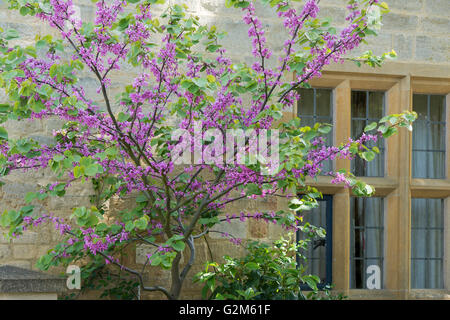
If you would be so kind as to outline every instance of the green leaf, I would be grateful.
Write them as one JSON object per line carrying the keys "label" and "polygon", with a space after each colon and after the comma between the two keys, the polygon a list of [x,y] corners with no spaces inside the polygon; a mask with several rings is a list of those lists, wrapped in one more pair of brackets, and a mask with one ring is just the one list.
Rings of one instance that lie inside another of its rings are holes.
{"label": "green leaf", "polygon": [[367,161],[372,161],[375,157],[375,152],[371,151],[366,151],[361,154],[361,158],[362,158]]}
{"label": "green leaf", "polygon": [[29,203],[34,200],[37,196],[35,192],[28,192],[25,197],[25,201],[28,203]]}
{"label": "green leaf", "polygon": [[386,138],[387,138],[397,133],[398,129],[394,127],[390,127],[383,133],[383,137]]}
{"label": "green leaf", "polygon": [[0,140],[8,140],[8,134],[6,130],[7,129],[5,129],[2,127],[0,127]]}
{"label": "green leaf", "polygon": [[94,176],[98,173],[98,169],[97,165],[93,164],[94,165],[91,165],[87,167],[85,167],[85,175],[90,176]]}
{"label": "green leaf", "polygon": [[122,112],[121,111],[118,115],[117,120],[120,122],[124,122],[128,120],[130,116]]}
{"label": "green leaf", "polygon": [[82,174],[82,170],[80,166],[76,166],[73,171],[73,174],[75,178],[77,178],[81,177],[83,173]]}
{"label": "green leaf", "polygon": [[372,123],[366,126],[364,130],[364,132],[367,132],[375,129],[376,128],[378,124],[376,122],[372,122]]}
{"label": "green leaf", "polygon": [[182,241],[176,241],[171,245],[174,250],[175,248],[175,250],[180,252],[184,251],[185,247],[185,243]]}
{"label": "green leaf", "polygon": [[210,52],[215,52],[222,46],[218,45],[210,45],[206,47],[206,50]]}
{"label": "green leaf", "polygon": [[64,160],[65,157],[63,155],[59,154],[57,156],[56,154],[53,158],[53,159],[55,162],[59,162],[63,160]]}
{"label": "green leaf", "polygon": [[151,258],[151,266],[157,266],[161,264],[162,260],[161,256],[157,255],[153,255]]}
{"label": "green leaf", "polygon": [[111,147],[110,147],[105,150],[105,153],[109,156],[114,156],[118,154],[118,150],[117,147],[113,147],[115,146]]}
{"label": "green leaf", "polygon": [[318,129],[319,132],[323,134],[327,134],[331,131],[332,127],[328,125],[321,125]]}
{"label": "green leaf", "polygon": [[259,265],[257,263],[253,262],[249,262],[245,264],[245,267],[248,269],[253,270],[257,270],[259,269]]}
{"label": "green leaf", "polygon": [[304,277],[304,280],[309,287],[314,290],[317,290],[317,283],[314,278],[313,278],[309,276],[308,277]]}
{"label": "green leaf", "polygon": [[133,221],[128,221],[125,226],[125,230],[128,232],[131,232],[135,227],[135,225]]}
{"label": "green leaf", "polygon": [[19,34],[16,30],[12,29],[10,29],[5,32],[5,38],[6,40],[10,40],[14,39],[19,38]]}
{"label": "green leaf", "polygon": [[148,216],[144,216],[139,219],[135,221],[135,227],[139,229],[140,230],[145,230],[147,227],[149,220]]}
{"label": "green leaf", "polygon": [[6,210],[0,215],[0,226],[5,227],[3,228],[9,227],[10,223],[10,220]]}
{"label": "green leaf", "polygon": [[25,6],[24,6],[20,8],[19,13],[23,16],[24,16],[31,12],[31,9]]}
{"label": "green leaf", "polygon": [[144,194],[140,194],[140,195],[136,197],[136,202],[139,203],[143,203],[148,201],[148,199]]}
{"label": "green leaf", "polygon": [[10,109],[10,105],[8,104],[0,104],[0,113],[8,113]]}

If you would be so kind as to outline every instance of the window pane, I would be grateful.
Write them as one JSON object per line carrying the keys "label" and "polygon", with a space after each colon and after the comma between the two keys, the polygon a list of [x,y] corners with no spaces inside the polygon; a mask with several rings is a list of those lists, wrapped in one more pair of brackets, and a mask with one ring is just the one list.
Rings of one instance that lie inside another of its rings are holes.
{"label": "window pane", "polygon": [[374,119],[381,119],[383,115],[384,93],[380,92],[369,92],[369,113],[368,117]]}
{"label": "window pane", "polygon": [[430,124],[429,145],[429,150],[440,150],[444,151],[445,149],[445,139],[446,141],[445,132],[445,125],[441,124],[432,124],[434,123]]}
{"label": "window pane", "polygon": [[310,89],[300,89],[299,91],[300,95],[300,99],[298,103],[298,114],[301,119],[301,115],[314,115],[314,90]]}
{"label": "window pane", "polygon": [[428,211],[427,211],[429,218],[428,223],[430,227],[443,227],[444,225],[443,215],[444,205],[443,201],[440,199],[427,199],[427,203]]}
{"label": "window pane", "polygon": [[[301,118],[301,126],[308,126],[312,127],[317,123],[333,123],[332,108],[332,89],[299,89],[300,97],[301,95],[298,105],[298,117]],[[332,170],[332,160],[323,161],[323,166],[320,170],[323,175]],[[325,139],[325,145],[329,146],[333,145],[333,133],[331,130],[329,133],[323,136]]]}
{"label": "window pane", "polygon": [[412,279],[411,284],[411,288],[425,288],[425,278],[422,274],[423,270],[427,269],[427,261],[425,260],[412,260],[411,269],[411,273]]}
{"label": "window pane", "polygon": [[366,118],[367,116],[367,108],[366,103],[367,101],[366,96],[366,92],[364,91],[352,91],[352,95],[351,99],[352,107],[351,114],[352,112],[352,118]]}
{"label": "window pane", "polygon": [[428,123],[424,121],[416,120],[413,124],[413,149],[422,150],[429,150],[429,145],[428,141],[430,139],[426,137],[430,134],[430,133],[428,129]]}
{"label": "window pane", "polygon": [[310,117],[304,117],[302,118],[301,119],[300,125],[303,126],[301,127],[306,126],[313,127],[315,123],[315,122],[314,118]]}
{"label": "window pane", "polygon": [[320,116],[327,117],[331,119],[331,90],[325,89],[316,89],[317,115]]}
{"label": "window pane", "polygon": [[[331,221],[332,209],[332,196],[324,196],[323,200],[318,200],[319,207],[307,212],[303,212],[303,219],[304,223],[309,223],[314,226],[323,228],[326,232],[326,238],[316,238],[309,242],[306,250],[301,249],[299,253],[306,257],[307,261],[298,261],[298,263],[303,265],[306,269],[306,273],[319,276],[320,280],[320,286],[324,286],[331,283],[332,243],[331,239],[332,235],[331,232],[332,225]],[[302,232],[297,230],[297,240],[304,240],[309,238]]]}
{"label": "window pane", "polygon": [[444,233],[443,220],[444,214],[443,199],[411,199],[411,222],[412,226],[411,235],[411,267],[412,271],[411,276],[411,284],[412,288],[443,288],[443,271],[444,249]]}
{"label": "window pane", "polygon": [[414,178],[422,178],[437,179],[445,177],[445,152],[417,151],[413,151],[412,168]]}
{"label": "window pane", "polygon": [[443,288],[443,265],[442,261],[436,260],[431,260],[427,262],[429,263],[428,269],[430,273],[430,275],[428,279],[427,288],[436,289],[437,289]]}
{"label": "window pane", "polygon": [[426,240],[427,238],[427,230],[425,229],[413,229],[412,232],[417,240],[415,245],[413,246],[412,247],[411,257],[415,259],[418,258],[418,259],[422,259],[426,258],[427,254]]}
{"label": "window pane", "polygon": [[438,121],[445,122],[445,97],[443,96],[435,95],[431,95],[430,98],[430,115],[431,121]]}
{"label": "window pane", "polygon": [[364,129],[366,125],[366,121],[364,120],[352,120],[352,136],[353,138],[357,138],[361,136],[364,131]]}
{"label": "window pane", "polygon": [[[382,118],[383,114],[384,96],[384,92],[356,91],[352,91],[351,112],[352,113],[351,130],[352,138],[355,140],[359,139],[364,132],[364,128],[369,124]],[[367,142],[366,147],[372,147],[376,145],[380,149],[380,154],[375,157],[375,159],[370,162],[365,161],[357,157],[351,162],[351,171],[357,176],[370,176],[375,177],[384,176],[384,140],[380,139],[376,144],[372,142]]]}
{"label": "window pane", "polygon": [[444,96],[430,95],[419,95],[415,94],[413,97],[413,110],[419,113],[419,119],[413,123],[413,146],[412,177],[417,178],[444,179],[446,175],[445,171],[446,167],[445,159],[446,137],[445,110],[445,101]]}
{"label": "window pane", "polygon": [[[318,238],[310,242],[307,250],[302,252],[305,256],[307,260],[306,265],[306,272],[311,274],[318,275],[321,280],[321,282],[326,280],[326,276],[325,267],[321,267],[325,264],[326,260],[326,256],[325,243],[324,239]],[[326,231],[326,202],[319,202],[319,207],[312,210],[304,213],[303,218],[304,223],[309,223],[314,226],[324,228]],[[304,240],[308,238],[304,233],[300,232],[298,234],[298,240]]]}
{"label": "window pane", "polygon": [[[367,277],[372,274],[368,274],[368,267],[373,265],[378,266],[380,270],[383,270],[384,247],[384,225],[383,202],[383,198],[358,198],[352,197],[350,206],[351,212],[351,243],[350,283],[351,288],[367,288]],[[381,271],[380,278],[381,284],[383,275]]]}
{"label": "window pane", "polygon": [[428,109],[427,105],[428,97],[427,95],[422,95],[414,94],[413,97],[413,110],[418,113],[418,119],[416,120],[429,120],[428,117]]}
{"label": "window pane", "polygon": [[440,240],[443,239],[443,230],[439,229],[431,229],[430,231],[429,229],[428,239],[429,243],[428,247],[429,253],[428,251],[428,256],[433,259],[439,259],[443,257],[443,242]]}

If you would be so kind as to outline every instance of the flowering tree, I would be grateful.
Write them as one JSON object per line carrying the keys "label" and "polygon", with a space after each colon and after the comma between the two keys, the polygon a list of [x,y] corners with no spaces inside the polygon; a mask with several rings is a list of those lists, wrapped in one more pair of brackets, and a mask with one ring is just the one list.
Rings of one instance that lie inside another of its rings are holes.
{"label": "flowering tree", "polygon": [[[313,127],[301,127],[299,118],[280,123],[284,110],[290,110],[300,97],[296,89],[307,86],[310,79],[320,76],[322,68],[331,62],[339,62],[369,35],[374,34],[388,6],[375,0],[348,1],[348,26],[338,33],[326,19],[317,19],[319,1],[310,0],[301,6],[294,1],[282,0],[261,1],[274,7],[287,32],[283,55],[273,68],[272,51],[264,36],[265,32],[251,1],[227,0],[225,5],[241,9],[253,50],[254,64],[233,63],[220,43],[222,35],[215,28],[201,25],[197,17],[187,16],[182,5],[169,6],[159,18],[152,15],[152,8],[165,2],[161,0],[132,0],[96,1],[95,21],[82,21],[77,17],[71,0],[9,0],[10,8],[38,18],[60,32],[61,39],[55,40],[50,35],[39,38],[34,46],[9,45],[18,35],[14,30],[2,31],[0,39],[0,85],[6,92],[9,103],[0,105],[0,123],[13,119],[24,121],[56,117],[65,121],[64,127],[54,133],[54,144],[43,144],[30,138],[10,139],[6,130],[0,126],[0,153],[1,175],[7,175],[10,171],[51,168],[60,180],[25,196],[29,205],[19,210],[7,210],[1,216],[0,225],[8,228],[10,237],[19,237],[25,230],[49,221],[65,236],[64,240],[39,260],[38,266],[45,270],[52,266],[65,265],[88,258],[89,268],[111,264],[136,277],[142,290],[163,292],[169,299],[178,299],[184,281],[196,258],[196,240],[211,231],[212,227],[231,219],[264,219],[292,229],[301,227],[300,211],[311,209],[322,194],[304,182],[307,176],[314,177],[321,173],[323,161],[327,159],[360,157],[370,162],[379,150],[367,147],[366,142],[394,135],[398,127],[410,127],[416,115],[408,112],[388,116],[368,126],[361,138],[327,148],[322,136],[331,130],[331,124],[318,124]],[[49,197],[62,197],[70,185],[80,181],[91,181],[98,192],[96,206],[74,208],[69,222],[48,212],[38,216],[32,204]],[[135,242],[154,246],[154,251],[147,256],[147,264],[171,270],[171,287],[153,286],[145,282],[141,272],[130,268],[120,260],[120,251]],[[224,216],[224,208],[228,203],[280,195],[291,200],[288,209],[276,212],[240,213]],[[111,73],[125,64],[135,67],[137,77],[113,100],[110,96]],[[322,172],[332,176],[335,183],[344,183],[358,196],[371,196],[375,190],[346,171]],[[105,223],[105,202],[114,197],[123,197],[132,194],[136,196],[135,206],[119,212],[115,223]],[[89,98],[79,81],[80,73],[88,71],[98,80],[99,99]],[[356,63],[378,66],[395,52],[376,57],[367,51]],[[244,139],[241,144],[226,144],[229,131]],[[284,74],[295,71],[295,78],[286,82]],[[131,14],[123,8],[136,6]],[[182,265],[182,254],[188,257]]]}

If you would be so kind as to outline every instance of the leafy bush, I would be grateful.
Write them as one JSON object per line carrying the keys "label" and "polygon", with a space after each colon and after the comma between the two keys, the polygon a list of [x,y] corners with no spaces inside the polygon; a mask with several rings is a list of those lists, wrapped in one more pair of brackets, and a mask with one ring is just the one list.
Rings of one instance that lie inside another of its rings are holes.
{"label": "leafy bush", "polygon": [[[311,233],[321,234],[323,229],[307,226],[309,238],[295,242],[290,234],[288,240],[282,237],[271,245],[265,243],[253,241],[247,244],[248,254],[241,258],[234,258],[224,255],[225,263],[210,262],[206,264],[206,269],[195,276],[194,281],[205,283],[202,293],[204,299],[210,292],[209,299],[256,300],[294,300],[317,299],[341,299],[342,295],[332,296],[329,291],[330,287],[326,287],[323,292],[319,292],[318,285],[320,281],[318,276],[307,273],[304,266],[296,261],[306,261],[305,257],[300,253],[302,249],[306,250],[308,244],[312,238]],[[304,290],[302,284],[306,285],[311,290]]]}

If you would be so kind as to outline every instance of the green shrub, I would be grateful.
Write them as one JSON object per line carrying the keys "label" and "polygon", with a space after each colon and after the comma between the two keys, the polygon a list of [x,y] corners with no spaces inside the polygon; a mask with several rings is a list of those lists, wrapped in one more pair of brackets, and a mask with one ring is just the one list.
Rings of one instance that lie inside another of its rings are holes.
{"label": "green shrub", "polygon": [[[343,295],[332,296],[327,286],[322,292],[317,288],[320,281],[318,276],[307,273],[303,264],[297,262],[297,255],[300,262],[307,261],[305,257],[299,253],[299,249],[306,249],[310,239],[294,242],[291,234],[288,239],[282,238],[274,242],[272,246],[265,243],[252,241],[247,244],[247,254],[239,259],[224,255],[225,263],[210,262],[206,264],[205,270],[195,275],[194,282],[200,282],[205,283],[202,293],[204,299],[259,300],[294,300],[317,299],[342,299]],[[301,289],[302,284],[306,285],[310,290]],[[307,236],[311,236],[309,231]]]}

